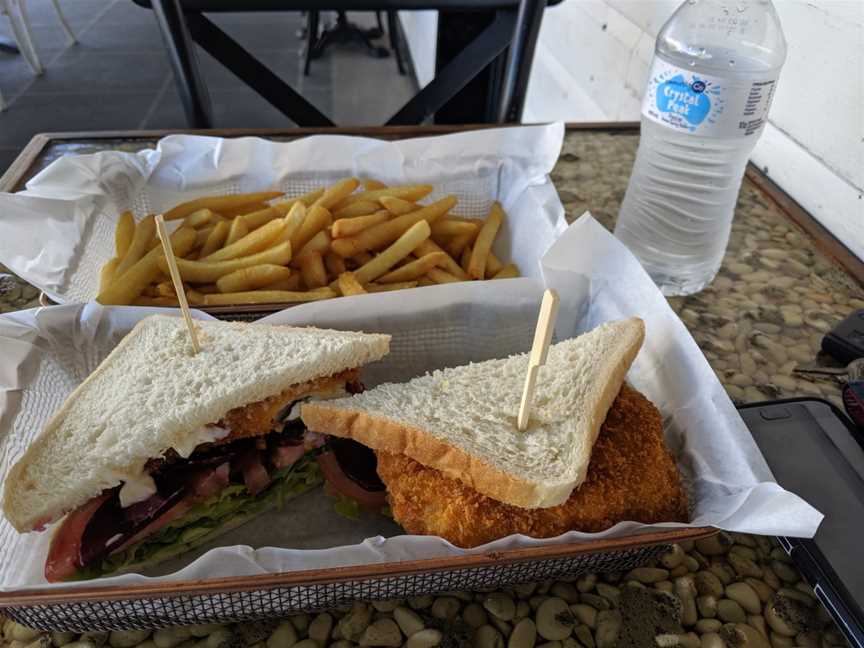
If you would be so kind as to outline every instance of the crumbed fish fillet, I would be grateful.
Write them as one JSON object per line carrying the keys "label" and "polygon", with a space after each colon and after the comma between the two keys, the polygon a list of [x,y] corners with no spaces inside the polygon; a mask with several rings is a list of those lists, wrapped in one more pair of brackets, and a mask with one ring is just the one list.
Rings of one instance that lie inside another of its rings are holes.
{"label": "crumbed fish fillet", "polygon": [[685,522],[688,518],[687,499],[676,464],[664,442],[661,415],[655,406],[639,392],[624,384],[605,420],[594,447],[585,482],[575,490],[564,504],[548,508],[526,509],[505,504],[485,496],[458,480],[452,479],[405,456],[378,451],[378,472],[387,487],[390,505],[395,519],[408,533],[439,536],[461,547],[473,547],[516,533],[539,538],[554,537],[571,530],[599,532],[627,519],[646,523],[663,522]]}

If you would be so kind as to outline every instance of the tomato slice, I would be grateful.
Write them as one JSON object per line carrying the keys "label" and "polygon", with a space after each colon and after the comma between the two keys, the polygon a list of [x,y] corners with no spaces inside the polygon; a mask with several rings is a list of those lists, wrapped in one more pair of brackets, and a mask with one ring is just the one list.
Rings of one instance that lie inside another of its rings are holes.
{"label": "tomato slice", "polygon": [[386,505],[386,491],[369,491],[350,478],[342,469],[334,453],[329,451],[319,454],[317,459],[326,480],[338,493],[355,500],[364,508],[377,511]]}
{"label": "tomato slice", "polygon": [[85,530],[92,517],[102,505],[106,501],[113,495],[112,490],[94,498],[74,511],[69,513],[55,532],[51,541],[44,572],[46,580],[50,582],[56,582],[64,580],[74,575],[78,568],[78,564],[82,538]]}

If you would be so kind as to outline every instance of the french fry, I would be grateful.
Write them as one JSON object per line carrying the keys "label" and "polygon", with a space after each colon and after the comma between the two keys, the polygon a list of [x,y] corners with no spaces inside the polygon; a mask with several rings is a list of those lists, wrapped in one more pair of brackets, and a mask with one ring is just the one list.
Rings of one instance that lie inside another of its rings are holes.
{"label": "french fry", "polygon": [[379,200],[382,206],[388,211],[395,216],[397,216],[415,211],[421,207],[415,203],[392,196],[382,196]]}
{"label": "french fry", "polygon": [[172,283],[169,281],[156,284],[156,290],[157,296],[168,297],[172,297],[176,298],[177,294]]}
{"label": "french fry", "polygon": [[456,261],[431,239],[428,239],[415,249],[415,255],[422,256],[437,252],[443,252],[448,255],[445,261],[441,264],[441,268],[462,280],[467,280],[468,277]]}
{"label": "french fry", "polygon": [[245,204],[230,208],[224,208],[218,211],[218,215],[227,219],[231,219],[239,215],[245,215],[268,208],[270,206],[265,202],[258,202],[256,203]]}
{"label": "french fry", "polygon": [[425,275],[433,281],[436,284],[459,282],[461,280],[456,277],[439,268],[433,268]]}
{"label": "french fry", "polygon": [[207,306],[272,303],[283,303],[306,302],[332,298],[338,296],[336,292],[329,288],[322,288],[303,292],[297,291],[263,290],[232,293],[210,294],[204,295],[204,305]]}
{"label": "french fry", "polygon": [[221,221],[213,227],[202,246],[199,253],[199,258],[205,257],[213,253],[222,247],[226,243],[230,228],[228,221]]}
{"label": "french fry", "polygon": [[197,291],[202,294],[210,294],[219,292],[218,287],[212,283],[207,284],[201,284],[196,286]]}
{"label": "french fry", "polygon": [[272,264],[263,264],[241,269],[228,274],[218,279],[216,285],[219,291],[223,293],[248,291],[264,287],[279,281],[284,281],[292,275],[292,270],[283,266]]}
{"label": "french fry", "polygon": [[322,257],[320,253],[316,251],[312,251],[305,254],[300,263],[300,270],[305,286],[311,289],[327,286],[327,276]]}
{"label": "french fry", "polygon": [[104,263],[100,271],[99,286],[99,291],[100,293],[107,288],[115,276],[116,270],[120,260],[117,256]]}
{"label": "french fry", "polygon": [[141,296],[154,297],[158,296],[157,290],[156,288],[156,284],[150,284],[143,289]]}
{"label": "french fry", "polygon": [[285,224],[280,218],[250,232],[238,240],[203,258],[200,260],[212,262],[228,260],[253,254],[259,252],[268,247],[269,243],[279,235]]}
{"label": "french fry", "polygon": [[243,216],[238,216],[231,221],[228,234],[224,245],[228,246],[236,242],[248,234],[250,231]]}
{"label": "french fry", "polygon": [[203,247],[212,232],[215,228],[215,225],[211,227],[205,227],[201,229],[197,230],[196,239],[193,249],[197,249]]}
{"label": "french fry", "polygon": [[380,209],[381,206],[375,201],[360,201],[333,212],[334,219],[350,218],[372,214]]}
{"label": "french fry", "polygon": [[292,249],[299,250],[319,232],[332,223],[332,217],[329,210],[319,205],[313,205],[307,212],[306,217],[291,239]]}
{"label": "french fry", "polygon": [[185,289],[185,291],[188,303],[196,306],[203,305],[204,301],[204,294],[194,289],[188,288],[190,289]]}
{"label": "french fry", "polygon": [[165,212],[163,216],[166,221],[181,219],[200,209],[207,208],[217,212],[221,210],[234,208],[266,201],[283,196],[284,192],[272,191],[268,191],[222,196],[206,196],[183,203]]}
{"label": "french fry", "polygon": [[467,234],[473,234],[477,232],[478,228],[478,224],[446,219],[440,219],[431,225],[432,234],[434,238],[457,236]]}
{"label": "french fry", "polygon": [[490,213],[480,230],[474,243],[470,261],[466,271],[469,276],[475,279],[483,279],[485,275],[485,270],[489,252],[490,253],[492,244],[502,223],[504,215],[500,203],[496,201],[491,208]]}
{"label": "french fry", "polygon": [[126,253],[119,263],[115,270],[115,274],[118,278],[147,254],[152,242],[154,241],[156,228],[154,215],[149,215],[136,224],[133,236]]}
{"label": "french fry", "polygon": [[305,257],[313,253],[318,254],[322,256],[328,253],[330,246],[330,237],[326,230],[321,230],[300,249],[294,256],[292,261],[292,265],[297,265],[302,262]]}
{"label": "french fry", "polygon": [[521,276],[520,275],[518,268],[515,264],[511,263],[504,267],[491,277],[494,279],[498,279],[513,278]]}
{"label": "french fry", "polygon": [[387,185],[382,182],[372,179],[365,179],[363,183],[364,190],[369,191],[377,190],[382,189],[386,189]]}
{"label": "french fry", "polygon": [[461,255],[460,260],[460,265],[463,271],[467,274],[467,270],[470,262],[471,255],[473,251],[470,245],[465,247]]}
{"label": "french fry", "polygon": [[446,253],[442,252],[435,252],[423,256],[378,278],[377,281],[382,284],[399,283],[417,279],[427,274],[430,269],[442,265],[447,257]]}
{"label": "french fry", "polygon": [[460,258],[462,253],[467,246],[471,245],[477,234],[477,230],[473,233],[467,233],[452,238],[444,247],[444,248],[453,259]]}
{"label": "french fry", "polygon": [[287,279],[278,281],[263,287],[262,290],[270,290],[293,291],[300,289],[302,282],[302,277],[300,273],[293,272]]}
{"label": "french fry", "polygon": [[244,215],[248,227],[253,230],[276,218],[280,218],[289,214],[292,208],[299,204],[306,208],[310,207],[316,200],[322,196],[324,192],[324,188],[322,188],[294,198],[276,203],[268,208],[259,212]]}
{"label": "french fry", "polygon": [[118,220],[115,231],[115,255],[118,259],[122,259],[126,254],[133,239],[135,230],[135,222],[133,214],[129,211],[123,212]]}
{"label": "french fry", "polygon": [[196,229],[210,223],[215,213],[206,208],[204,208],[196,211],[185,217],[180,226],[191,227]]}
{"label": "french fry", "polygon": [[302,203],[298,202],[293,205],[289,212],[283,219],[284,226],[282,230],[267,246],[273,247],[283,242],[290,241],[302,224],[306,217],[306,206]]}
{"label": "french fry", "polygon": [[494,254],[490,249],[487,259],[485,270],[485,276],[490,277],[495,275],[503,269],[504,265]]}
{"label": "french fry", "polygon": [[343,179],[326,188],[321,196],[313,204],[329,210],[333,206],[338,204],[347,197],[359,187],[360,183],[358,179],[352,177]]}
{"label": "french fry", "polygon": [[373,200],[378,202],[382,196],[391,196],[403,199],[409,201],[416,201],[426,196],[433,191],[433,185],[410,185],[406,186],[398,186],[362,192],[348,196],[339,205],[340,209],[356,202]]}
{"label": "french fry", "polygon": [[408,213],[366,229],[354,236],[334,240],[332,244],[333,251],[343,257],[354,256],[360,252],[383,247],[396,239],[411,227],[421,221],[425,221],[430,224],[450,210],[456,204],[457,200],[455,196],[448,196],[438,201],[413,212]]}
{"label": "french fry", "polygon": [[351,272],[344,272],[338,275],[337,284],[338,290],[344,296],[363,294],[367,292],[357,280],[355,274]]}
{"label": "french fry", "polygon": [[[112,281],[96,298],[98,302],[104,305],[115,305],[130,304],[141,295],[144,289],[160,275],[160,258],[168,269],[161,246],[148,252],[126,271],[121,274],[117,273]],[[181,257],[189,252],[194,244],[196,237],[196,231],[190,228],[179,228],[172,233],[170,240],[175,255]]]}
{"label": "french fry", "polygon": [[176,297],[152,296],[147,296],[141,295],[134,299],[131,303],[138,306],[161,307],[179,307],[179,303]]}
{"label": "french fry", "polygon": [[364,265],[369,262],[374,258],[373,255],[367,252],[362,252],[350,258],[350,260],[355,263],[357,267]]}
{"label": "french fry", "polygon": [[424,219],[413,225],[392,244],[367,263],[355,271],[356,278],[361,284],[370,282],[384,274],[400,260],[410,254],[420,243],[431,235],[430,225]]}
{"label": "french fry", "polygon": [[[433,281],[428,275],[419,279],[417,283],[419,287],[424,287],[438,285],[435,281]],[[368,284],[371,285],[373,284]]]}
{"label": "french fry", "polygon": [[332,237],[339,238],[353,236],[370,227],[387,221],[390,217],[390,213],[386,210],[380,210],[371,214],[348,218],[341,218],[333,222],[332,229]]}
{"label": "french fry", "polygon": [[342,273],[346,272],[345,259],[329,251],[324,257],[325,266],[329,274],[337,277]]}
{"label": "french fry", "polygon": [[[291,259],[291,247],[290,242],[284,242],[278,245],[254,254],[224,261],[213,262],[201,260],[194,261],[178,258],[177,265],[183,280],[191,283],[200,284],[211,283],[234,271],[263,264],[287,265]],[[167,263],[163,260],[159,262],[159,268],[167,269]]]}
{"label": "french fry", "polygon": [[365,286],[366,291],[370,293],[392,291],[397,290],[414,288],[418,286],[419,281],[405,281],[407,282],[402,282],[387,284],[382,284],[370,283]]}

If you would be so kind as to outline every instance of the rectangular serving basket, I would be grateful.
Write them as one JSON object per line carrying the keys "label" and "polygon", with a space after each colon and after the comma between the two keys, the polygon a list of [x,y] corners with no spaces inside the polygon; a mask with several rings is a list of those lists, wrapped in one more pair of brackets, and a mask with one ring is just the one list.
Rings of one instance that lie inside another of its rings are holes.
{"label": "rectangular serving basket", "polygon": [[571,577],[590,572],[620,572],[639,566],[667,551],[670,544],[712,535],[716,529],[704,528],[677,529],[585,543],[571,543],[441,559],[381,563],[369,565],[208,580],[122,587],[95,586],[67,591],[23,591],[0,593],[0,609],[14,620],[33,628],[74,632],[120,630],[207,623],[222,623],[258,620],[349,605],[355,601],[386,600],[453,591],[480,590],[522,583]]}

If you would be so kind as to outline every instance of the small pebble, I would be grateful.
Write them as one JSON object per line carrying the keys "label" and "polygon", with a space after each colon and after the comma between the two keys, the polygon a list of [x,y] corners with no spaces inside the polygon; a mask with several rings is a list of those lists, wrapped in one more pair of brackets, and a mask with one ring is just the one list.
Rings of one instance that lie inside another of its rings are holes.
{"label": "small pebble", "polygon": [[484,625],[477,629],[474,636],[473,648],[504,648],[505,644],[504,640],[499,631],[491,625]]}
{"label": "small pebble", "polygon": [[712,619],[717,616],[718,609],[717,600],[714,596],[708,595],[704,596],[701,596],[696,599],[697,608],[701,617]]}
{"label": "small pebble", "polygon": [[129,648],[136,646],[144,641],[151,635],[152,631],[146,629],[144,630],[137,630],[115,631],[110,632],[108,642],[112,648]]}
{"label": "small pebble", "polygon": [[745,610],[751,614],[759,614],[762,608],[760,600],[756,592],[745,582],[736,582],[727,586],[725,590],[725,596],[730,599],[736,602]]}
{"label": "small pebble", "polygon": [[[425,625],[421,617],[414,611],[403,606],[399,606],[393,612],[394,619],[405,636],[409,637],[425,628]],[[465,609],[466,614],[465,619],[472,627],[480,627],[484,623],[479,623],[475,626],[470,621],[467,615],[469,608],[476,607],[482,614],[485,623],[485,614],[478,604],[469,604]]]}
{"label": "small pebble", "polygon": [[702,635],[700,639],[701,648],[726,648],[726,644],[717,632],[711,632]]}
{"label": "small pebble", "polygon": [[576,586],[579,592],[588,592],[592,591],[597,584],[598,580],[596,574],[590,574],[579,577],[581,578],[577,579]]}
{"label": "small pebble", "polygon": [[[431,607],[431,613],[433,617],[443,620],[448,620],[454,618],[458,613],[461,606],[458,599],[449,596],[437,597]],[[502,594],[491,594],[490,597],[497,596],[509,600],[513,610],[515,616],[515,605],[509,596]]]}
{"label": "small pebble", "polygon": [[430,628],[422,630],[410,636],[405,644],[405,648],[432,648],[440,644],[443,639],[443,635],[439,630]]}
{"label": "small pebble", "polygon": [[556,582],[551,588],[549,592],[552,595],[561,598],[571,604],[579,601],[579,597],[580,591],[570,583],[564,582]]}
{"label": "small pebble", "polygon": [[617,587],[602,582],[596,584],[596,590],[598,594],[609,601],[613,607],[617,607],[620,597],[620,591]]}
{"label": "small pebble", "polygon": [[322,648],[326,645],[333,627],[333,618],[330,614],[325,612],[317,615],[309,625],[308,632],[308,637]]}
{"label": "small pebble", "polygon": [[281,623],[266,641],[266,648],[291,648],[298,640],[296,629],[290,621],[286,621]]}
{"label": "small pebble", "polygon": [[575,604],[570,606],[570,610],[579,622],[586,625],[593,630],[596,626],[597,614],[598,614],[597,610],[585,604]]}
{"label": "small pebble", "polygon": [[[504,621],[510,621],[515,618],[516,612],[516,607],[515,603],[511,597],[502,593],[494,593],[487,596],[483,603],[484,609],[497,618]],[[452,618],[453,615],[446,617],[438,617],[441,618]],[[577,591],[573,588],[574,594]],[[433,607],[433,616],[434,614],[434,605]]]}
{"label": "small pebble", "polygon": [[744,623],[746,620],[746,615],[743,608],[735,601],[728,599],[720,599],[717,604],[717,614],[720,619],[727,623]]}
{"label": "small pebble", "polygon": [[702,618],[695,625],[695,629],[699,634],[716,633],[723,625],[721,621],[713,618]]}
{"label": "small pebble", "polygon": [[669,571],[665,569],[646,567],[641,567],[631,570],[625,577],[626,581],[632,579],[644,584],[652,584],[663,580],[667,580],[669,576]]}
{"label": "small pebble", "polygon": [[542,603],[538,609],[536,615],[536,625],[538,634],[546,640],[561,640],[571,635],[575,623],[575,619],[565,600],[553,596]]}
{"label": "small pebble", "polygon": [[360,638],[359,645],[366,647],[379,647],[398,648],[402,643],[402,636],[399,627],[395,621],[391,619],[384,618],[376,621],[367,627]]}
{"label": "small pebble", "polygon": [[521,619],[514,627],[508,641],[507,648],[534,648],[537,638],[537,631],[536,626],[533,620],[529,618]]}

